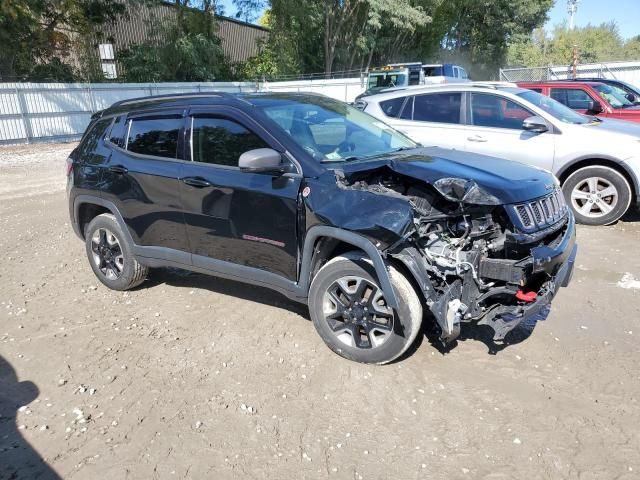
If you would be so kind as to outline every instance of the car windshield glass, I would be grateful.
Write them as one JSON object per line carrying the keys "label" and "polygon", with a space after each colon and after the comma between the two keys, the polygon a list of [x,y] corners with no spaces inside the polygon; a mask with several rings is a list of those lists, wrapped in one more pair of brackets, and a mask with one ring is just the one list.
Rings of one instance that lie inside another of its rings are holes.
{"label": "car windshield glass", "polygon": [[601,97],[605,100],[614,108],[623,108],[633,106],[633,103],[628,100],[625,96],[625,92],[617,87],[603,84],[596,84],[598,85],[593,85],[593,87]]}
{"label": "car windshield glass", "polygon": [[272,120],[295,142],[319,162],[335,162],[362,159],[404,149],[417,148],[417,144],[399,132],[373,117],[342,102],[325,97],[305,97],[269,96],[261,99],[253,98],[251,102],[259,108]]}
{"label": "car windshield glass", "polygon": [[406,76],[404,73],[394,72],[384,72],[382,73],[375,73],[369,75],[368,84],[368,89],[376,89],[398,87],[406,85]]}
{"label": "car windshield glass", "polygon": [[592,119],[584,115],[580,114],[551,98],[530,90],[529,90],[518,93],[517,95],[532,104],[542,109],[560,121],[573,124],[583,124],[590,123]]}

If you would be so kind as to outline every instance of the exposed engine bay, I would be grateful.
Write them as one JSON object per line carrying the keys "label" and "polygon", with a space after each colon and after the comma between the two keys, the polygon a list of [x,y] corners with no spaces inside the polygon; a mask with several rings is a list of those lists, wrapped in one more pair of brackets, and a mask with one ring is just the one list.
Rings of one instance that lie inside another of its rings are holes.
{"label": "exposed engine bay", "polygon": [[[553,267],[540,262],[561,238],[567,222],[567,209],[559,195],[553,195],[555,217],[545,213],[553,205],[542,202],[539,207],[546,222],[543,228],[527,230],[517,213],[518,206],[502,205],[473,182],[458,178],[443,179],[433,185],[397,173],[387,168],[346,175],[336,172],[338,186],[345,189],[356,189],[403,199],[409,202],[414,212],[413,224],[401,238],[386,247],[381,253],[387,258],[402,262],[418,282],[426,303],[441,330],[440,338],[444,344],[453,341],[460,334],[460,324],[464,322],[476,322],[493,327],[495,341],[503,341],[508,332],[518,325],[524,313],[533,308],[541,310],[546,307],[556,290],[553,280],[556,272]],[[538,205],[527,204],[530,212],[537,212]]]}

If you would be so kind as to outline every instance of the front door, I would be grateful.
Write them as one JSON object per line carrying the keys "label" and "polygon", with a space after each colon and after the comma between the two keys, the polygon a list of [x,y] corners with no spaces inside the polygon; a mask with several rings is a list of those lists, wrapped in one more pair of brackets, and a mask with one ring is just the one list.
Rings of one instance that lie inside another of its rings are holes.
{"label": "front door", "polygon": [[193,264],[198,267],[215,269],[214,261],[223,261],[254,268],[279,275],[290,280],[296,280],[298,247],[297,242],[298,196],[302,176],[298,173],[275,176],[270,174],[241,172],[237,165],[241,153],[258,148],[273,148],[283,153],[283,149],[252,120],[241,112],[230,108],[211,109],[192,111],[189,119],[190,127],[187,133],[192,161],[184,167],[181,179],[181,194]]}
{"label": "front door", "polygon": [[523,120],[535,114],[518,103],[501,96],[485,93],[471,93],[469,101],[469,118],[465,133],[466,147],[467,151],[515,161],[544,168],[548,170],[552,170],[555,151],[555,135],[549,132],[539,133],[523,130]]}

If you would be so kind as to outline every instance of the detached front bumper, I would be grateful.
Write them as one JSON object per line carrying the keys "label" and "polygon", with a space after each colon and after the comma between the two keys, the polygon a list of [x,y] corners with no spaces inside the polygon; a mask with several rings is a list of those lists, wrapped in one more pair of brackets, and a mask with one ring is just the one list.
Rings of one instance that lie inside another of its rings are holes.
{"label": "detached front bumper", "polygon": [[527,323],[545,312],[560,288],[568,286],[572,278],[577,251],[575,221],[571,211],[562,237],[551,245],[542,245],[531,250],[531,257],[527,259],[533,274],[544,272],[551,277],[539,288],[535,302],[519,305],[505,305],[494,309],[477,323],[491,326],[494,331],[494,341],[503,340],[507,333],[523,323]]}

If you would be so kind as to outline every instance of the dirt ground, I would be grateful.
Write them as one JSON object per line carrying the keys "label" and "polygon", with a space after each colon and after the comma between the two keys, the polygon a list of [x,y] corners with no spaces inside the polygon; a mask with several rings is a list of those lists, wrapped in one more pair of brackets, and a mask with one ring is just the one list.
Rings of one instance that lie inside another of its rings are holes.
{"label": "dirt ground", "polygon": [[313,328],[305,308],[267,290],[180,271],[156,270],[142,287],[127,293],[109,291],[97,281],[88,265],[83,245],[70,228],[64,188],[64,161],[73,144],[1,148],[0,157],[0,478],[131,479],[169,478],[256,479],[332,478],[341,479],[640,479],[640,215],[635,213],[616,225],[604,228],[579,228],[579,252],[573,284],[559,293],[549,317],[526,340],[497,351],[469,328],[457,344],[445,353],[434,347],[426,336],[407,359],[385,367],[360,365],[341,359],[326,348]]}

